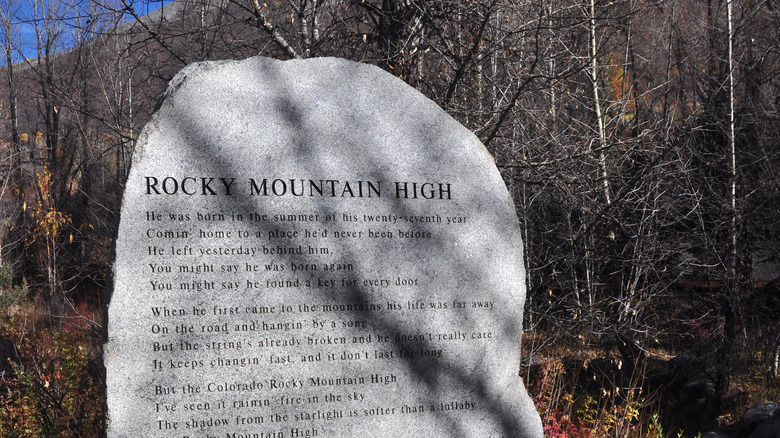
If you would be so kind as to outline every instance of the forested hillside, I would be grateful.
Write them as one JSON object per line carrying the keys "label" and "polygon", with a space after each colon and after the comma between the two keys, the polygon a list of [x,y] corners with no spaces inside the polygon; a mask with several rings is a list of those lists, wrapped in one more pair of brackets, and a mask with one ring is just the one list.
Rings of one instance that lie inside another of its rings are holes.
{"label": "forested hillside", "polygon": [[101,311],[119,205],[136,138],[174,74],[188,63],[263,55],[279,59],[336,56],[380,66],[415,87],[475,133],[492,153],[512,194],[524,233],[528,291],[523,349],[528,360],[521,370],[551,436],[690,436],[737,422],[739,413],[760,400],[780,400],[780,16],[777,1],[673,0],[350,0],[177,0],[142,18],[140,6],[123,0],[71,5],[55,0],[36,0],[23,8],[17,0],[0,1],[0,42],[7,65],[0,71],[0,319],[2,383],[0,436],[99,436],[102,425]]}

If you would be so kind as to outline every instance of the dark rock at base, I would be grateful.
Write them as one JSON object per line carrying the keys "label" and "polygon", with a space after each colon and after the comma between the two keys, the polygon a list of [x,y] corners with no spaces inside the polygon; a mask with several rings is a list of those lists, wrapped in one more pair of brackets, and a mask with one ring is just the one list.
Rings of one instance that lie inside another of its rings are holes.
{"label": "dark rock at base", "polygon": [[766,401],[757,404],[748,410],[741,416],[740,423],[740,427],[747,432],[751,432],[748,438],[780,438],[780,403],[770,401]]}
{"label": "dark rock at base", "polygon": [[689,400],[694,400],[702,398],[709,400],[713,400],[715,396],[715,381],[707,375],[703,373],[697,375],[683,384],[680,393],[684,397]]}
{"label": "dark rock at base", "polygon": [[780,415],[780,403],[770,401],[766,401],[757,404],[748,410],[741,416],[740,421],[741,425],[750,431],[755,428],[760,424],[764,422]]}
{"label": "dark rock at base", "polygon": [[731,434],[727,435],[719,429],[707,433],[703,438],[780,438],[780,403],[770,401],[766,401],[757,404],[742,414],[739,422],[727,428]]}
{"label": "dark rock at base", "polygon": [[776,414],[773,418],[761,424],[750,434],[748,438],[780,438],[780,416]]}
{"label": "dark rock at base", "polygon": [[713,429],[716,424],[717,415],[714,405],[710,399],[702,397],[693,400],[683,405],[680,410],[680,417],[683,428],[687,431],[703,431]]}
{"label": "dark rock at base", "polygon": [[725,433],[726,432],[715,431],[711,431],[702,437],[705,438],[732,438],[732,436]]}

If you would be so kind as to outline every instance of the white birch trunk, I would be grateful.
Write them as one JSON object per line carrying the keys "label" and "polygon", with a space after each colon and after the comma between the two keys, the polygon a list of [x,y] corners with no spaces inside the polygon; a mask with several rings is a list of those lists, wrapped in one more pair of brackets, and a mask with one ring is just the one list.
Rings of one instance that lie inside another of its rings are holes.
{"label": "white birch trunk", "polygon": [[594,100],[594,106],[597,122],[599,142],[598,148],[599,154],[599,161],[600,175],[606,205],[611,205],[611,198],[606,157],[606,139],[605,124],[600,101],[598,82],[597,44],[596,33],[595,8],[595,0],[590,0],[590,17],[589,21],[590,41],[590,51],[591,63],[590,78],[592,85]]}

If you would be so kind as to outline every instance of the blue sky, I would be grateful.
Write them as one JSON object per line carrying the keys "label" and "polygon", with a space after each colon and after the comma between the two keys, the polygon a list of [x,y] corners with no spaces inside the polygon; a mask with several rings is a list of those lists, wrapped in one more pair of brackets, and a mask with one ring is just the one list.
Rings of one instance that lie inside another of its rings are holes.
{"label": "blue sky", "polygon": [[[82,29],[89,17],[89,11],[95,9],[95,2],[121,5],[122,0],[0,0],[0,5],[11,4],[13,9],[13,24],[14,28],[12,36],[17,52],[14,57],[16,62],[22,61],[24,56],[31,58],[36,57],[35,11],[33,6],[35,2],[46,5],[47,10],[55,10],[58,17],[66,17],[61,22],[62,36],[60,45],[56,50],[62,50],[72,47],[76,40],[76,36],[80,32],[82,38],[88,37],[88,33],[80,30],[75,26],[80,23]],[[133,5],[137,14],[144,15],[170,2],[172,0],[133,0]],[[0,33],[0,37],[4,40],[5,36]],[[0,66],[4,65],[4,62],[0,62]]]}

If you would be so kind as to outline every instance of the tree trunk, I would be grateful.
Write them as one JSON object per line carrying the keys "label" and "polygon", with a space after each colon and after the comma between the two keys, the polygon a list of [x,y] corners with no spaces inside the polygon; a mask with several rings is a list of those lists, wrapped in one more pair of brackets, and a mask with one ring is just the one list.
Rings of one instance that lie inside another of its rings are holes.
{"label": "tree trunk", "polygon": [[590,13],[589,22],[591,66],[590,75],[594,100],[594,108],[597,121],[599,144],[598,144],[600,176],[606,205],[611,205],[611,197],[609,183],[609,178],[606,160],[606,146],[607,144],[604,117],[602,111],[599,92],[598,79],[597,45],[596,32],[595,7],[595,0],[590,0]]}

